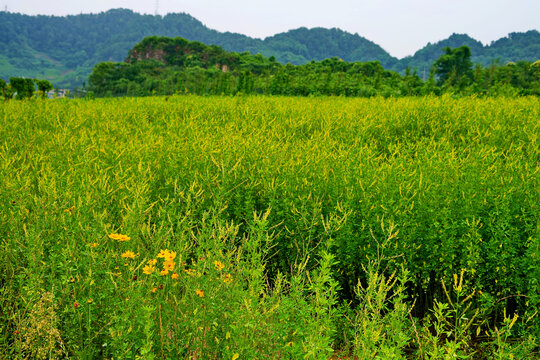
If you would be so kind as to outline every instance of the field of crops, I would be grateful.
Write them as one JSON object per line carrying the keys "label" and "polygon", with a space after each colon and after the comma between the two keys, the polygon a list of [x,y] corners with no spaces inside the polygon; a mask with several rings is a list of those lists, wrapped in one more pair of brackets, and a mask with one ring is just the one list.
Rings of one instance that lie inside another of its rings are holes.
{"label": "field of crops", "polygon": [[8,101],[0,106],[0,358],[149,359],[328,359],[335,355],[361,359],[417,358],[432,359],[469,358],[525,359],[538,357],[540,288],[539,245],[540,100],[536,98],[453,99],[449,97],[386,99],[173,96],[160,98]]}

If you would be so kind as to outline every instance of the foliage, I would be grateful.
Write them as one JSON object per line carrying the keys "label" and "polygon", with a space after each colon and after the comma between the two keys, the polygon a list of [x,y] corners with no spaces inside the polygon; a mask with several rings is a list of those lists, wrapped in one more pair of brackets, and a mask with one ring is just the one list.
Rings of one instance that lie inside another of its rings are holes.
{"label": "foliage", "polygon": [[382,228],[387,236],[383,243],[377,243],[377,255],[369,259],[364,269],[366,276],[365,285],[359,280],[355,290],[359,304],[355,310],[353,319],[349,320],[354,330],[353,353],[359,359],[373,358],[378,359],[405,359],[406,348],[412,343],[413,333],[408,317],[411,310],[407,302],[406,285],[408,278],[408,271],[403,268],[396,270],[387,277],[387,269],[383,267],[390,259],[385,258],[385,250],[397,235],[393,226],[388,229],[384,229],[384,222]]}
{"label": "foliage", "polygon": [[[0,350],[5,358],[22,359],[55,348],[70,358],[306,358],[327,359],[337,349],[353,355],[376,349],[379,357],[443,358],[455,355],[464,358],[537,358],[538,320],[538,216],[539,126],[540,104],[537,97],[509,98],[455,98],[451,96],[391,99],[309,98],[247,96],[204,97],[176,95],[148,98],[9,101],[0,106]],[[41,319],[43,327],[32,326]]]}
{"label": "foliage", "polygon": [[48,91],[52,90],[53,88],[52,84],[47,80],[34,79],[20,78],[11,77],[9,84],[0,79],[0,89],[5,100],[9,100],[16,94],[16,99],[22,100],[34,97],[34,93],[37,86],[39,92],[42,98],[46,97]]}
{"label": "foliage", "polygon": [[11,87],[16,93],[17,99],[26,99],[32,97],[35,90],[35,85],[33,79],[11,77],[9,82]]}
{"label": "foliage", "polygon": [[35,82],[37,86],[38,90],[41,94],[41,97],[46,97],[47,93],[48,92],[52,90],[53,88],[52,84],[47,80],[44,80],[36,79]]}
{"label": "foliage", "polygon": [[[446,48],[446,53],[437,60],[427,81],[422,81],[415,70],[406,69],[404,76],[384,68],[379,62],[352,63],[336,58],[296,66],[289,64],[284,66],[259,54],[254,56],[247,53],[230,53],[216,46],[209,46],[179,38],[150,37],[145,39],[131,50],[125,63],[104,62],[96,65],[89,79],[89,89],[99,96],[127,96],[170,95],[176,93],[188,93],[204,95],[259,94],[306,96],[332,95],[337,96],[371,97],[376,95],[392,97],[448,93],[492,95],[540,95],[540,78],[537,67],[527,62],[518,62],[519,66],[492,67],[488,69],[478,66],[473,74],[470,59],[470,51],[466,46],[455,49]],[[439,87],[434,82],[437,75]]]}
{"label": "foliage", "polygon": [[11,76],[20,76],[49,79],[57,88],[73,88],[82,86],[97,63],[108,61],[118,62],[124,60],[128,51],[146,36],[179,36],[192,41],[218,45],[231,52],[258,54],[275,57],[276,61],[284,64],[289,63],[297,65],[337,57],[349,62],[362,62],[379,61],[385,68],[404,73],[405,69],[417,70],[422,78],[426,79],[431,65],[441,54],[442,49],[446,47],[456,48],[465,45],[471,48],[473,56],[471,60],[487,67],[492,61],[500,59],[500,65],[512,61],[535,61],[539,59],[540,32],[533,30],[522,33],[513,33],[486,46],[466,35],[453,34],[448,38],[436,43],[427,45],[412,56],[399,60],[391,56],[378,45],[357,34],[351,34],[340,29],[300,28],[266,38],[262,40],[230,32],[223,33],[210,29],[193,17],[183,13],[152,16],[135,13],[126,9],[114,9],[97,14],[81,14],[62,17],[41,15],[33,16],[0,11],[0,76],[6,80]]}
{"label": "foliage", "polygon": [[469,84],[472,79],[473,71],[472,73],[471,50],[466,46],[462,46],[454,49],[447,47],[443,49],[445,53],[435,61],[434,65],[436,74],[441,84],[447,84],[450,86],[458,86],[460,89]]}

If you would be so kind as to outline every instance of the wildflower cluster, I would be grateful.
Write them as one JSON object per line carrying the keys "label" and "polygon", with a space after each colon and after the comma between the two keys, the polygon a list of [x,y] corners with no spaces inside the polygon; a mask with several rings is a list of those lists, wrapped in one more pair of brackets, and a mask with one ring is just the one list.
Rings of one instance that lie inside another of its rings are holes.
{"label": "wildflower cluster", "polygon": [[122,258],[133,259],[140,254],[137,253],[136,255],[133,251],[129,251],[129,250],[121,254],[121,256]]}
{"label": "wildflower cluster", "polygon": [[143,268],[143,273],[147,275],[148,275],[152,274],[155,270],[155,266],[157,263],[157,259],[150,259],[147,263]]}
{"label": "wildflower cluster", "polygon": [[116,240],[121,242],[128,241],[131,239],[130,237],[126,235],[113,233],[114,234],[110,234],[107,236],[111,239]]}
{"label": "wildflower cluster", "polygon": [[175,267],[176,264],[174,260],[176,257],[177,253],[174,251],[170,251],[167,249],[163,250],[161,250],[157,256],[159,258],[163,258],[163,267],[160,273],[163,276],[168,275],[168,273],[173,271]]}
{"label": "wildflower cluster", "polygon": [[175,259],[177,255],[176,251],[171,251],[167,249],[161,251],[157,254],[156,258],[150,259],[147,263],[143,268],[143,273],[149,275],[156,272],[156,266],[158,262],[158,258],[162,258],[163,262],[161,270],[159,271],[160,275],[165,276],[171,273],[171,279],[178,279],[179,275],[175,272],[174,272],[176,265]]}

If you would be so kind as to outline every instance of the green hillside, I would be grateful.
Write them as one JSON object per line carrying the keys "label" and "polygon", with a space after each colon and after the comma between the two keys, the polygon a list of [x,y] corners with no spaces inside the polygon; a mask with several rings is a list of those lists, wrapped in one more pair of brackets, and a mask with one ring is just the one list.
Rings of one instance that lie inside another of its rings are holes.
{"label": "green hillside", "polygon": [[512,33],[505,37],[493,42],[489,45],[485,46],[480,42],[465,34],[452,34],[449,38],[440,41],[433,44],[429,43],[423,48],[419,50],[412,56],[401,59],[394,68],[395,70],[402,71],[405,67],[416,68],[420,71],[425,69],[429,72],[430,64],[442,54],[442,49],[446,47],[454,48],[465,45],[471,49],[473,62],[487,66],[494,62],[505,64],[509,62],[516,62],[522,60],[534,62],[540,58],[540,34],[537,30],[532,30],[524,33]]}
{"label": "green hillside", "polygon": [[523,60],[534,61],[540,58],[540,33],[535,30],[524,33],[513,33],[486,46],[465,35],[452,35],[447,39],[434,44],[429,44],[414,55],[400,60],[393,57],[378,45],[356,34],[351,34],[339,29],[301,28],[278,34],[263,40],[228,32],[222,33],[209,28],[190,15],[182,13],[163,16],[143,15],[124,9],[114,9],[103,13],[68,16],[32,16],[0,11],[0,78],[7,79],[11,76],[20,76],[46,78],[50,80],[58,87],[69,87],[82,86],[87,79],[94,65],[104,61],[123,61],[131,48],[147,36],[181,37],[189,40],[218,45],[227,51],[259,53],[268,57],[273,56],[278,62],[299,65],[335,57],[351,62],[379,61],[385,68],[403,72],[407,66],[418,69],[420,73],[442,54],[441,49],[446,46],[455,47],[466,45],[472,49],[473,61],[487,65],[493,60],[499,59],[503,62]]}

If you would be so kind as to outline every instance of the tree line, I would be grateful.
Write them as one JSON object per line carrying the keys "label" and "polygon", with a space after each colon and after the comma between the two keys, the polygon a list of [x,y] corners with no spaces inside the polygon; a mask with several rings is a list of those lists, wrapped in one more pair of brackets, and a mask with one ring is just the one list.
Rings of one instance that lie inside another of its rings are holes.
{"label": "tree line", "polygon": [[498,95],[519,96],[540,94],[540,61],[533,62],[523,61],[501,65],[494,62],[489,66],[473,64],[471,49],[465,45],[455,48],[446,47],[443,54],[432,64],[428,74],[420,74],[415,70],[406,69],[404,74],[385,69],[378,61],[360,62],[346,62],[336,57],[303,65],[281,64],[273,57],[268,58],[258,54],[228,52],[217,46],[208,46],[199,42],[191,42],[181,38],[154,37],[145,39],[131,50],[125,63],[104,62],[97,64],[89,78],[89,89],[97,96],[134,96],[167,95],[182,93],[206,95],[265,94],[271,95],[312,96],[322,95],[367,97],[378,96],[391,97],[450,93],[465,95]]}
{"label": "tree line", "polygon": [[48,80],[42,79],[36,79],[17,77],[11,77],[8,84],[0,77],[0,92],[6,101],[7,100],[14,98],[21,100],[33,97],[37,89],[38,95],[43,98],[47,97],[47,93],[53,89],[53,85]]}

